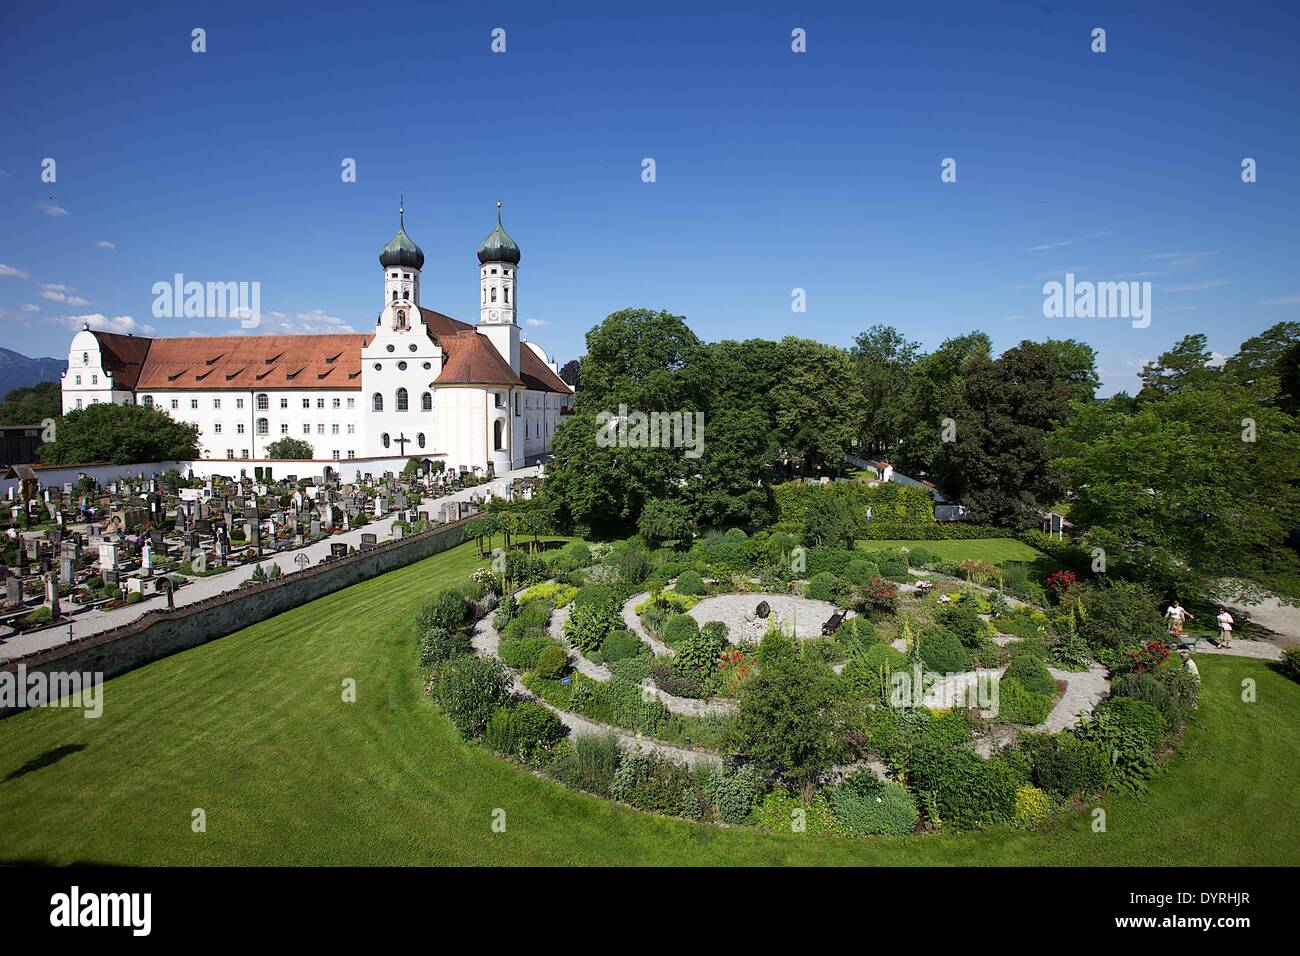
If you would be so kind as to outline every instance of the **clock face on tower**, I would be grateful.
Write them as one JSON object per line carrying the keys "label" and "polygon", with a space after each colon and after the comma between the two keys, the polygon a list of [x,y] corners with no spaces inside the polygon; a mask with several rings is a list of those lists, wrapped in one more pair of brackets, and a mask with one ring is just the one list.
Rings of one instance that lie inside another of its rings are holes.
{"label": "clock face on tower", "polygon": [[498,310],[491,310],[489,313],[489,321],[494,322],[498,322],[500,314]]}

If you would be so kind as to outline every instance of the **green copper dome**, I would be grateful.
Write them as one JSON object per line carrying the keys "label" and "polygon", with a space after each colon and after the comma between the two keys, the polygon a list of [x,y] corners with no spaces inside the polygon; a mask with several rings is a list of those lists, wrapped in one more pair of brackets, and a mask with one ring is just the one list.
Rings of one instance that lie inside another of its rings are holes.
{"label": "green copper dome", "polygon": [[504,230],[501,224],[500,211],[501,203],[497,202],[498,218],[496,227],[483,241],[478,248],[477,255],[481,264],[492,262],[505,262],[518,265],[521,257],[520,249]]}
{"label": "green copper dome", "polygon": [[379,259],[383,267],[403,267],[421,270],[425,260],[423,252],[404,230],[404,206],[399,212],[399,229],[394,237],[383,247]]}

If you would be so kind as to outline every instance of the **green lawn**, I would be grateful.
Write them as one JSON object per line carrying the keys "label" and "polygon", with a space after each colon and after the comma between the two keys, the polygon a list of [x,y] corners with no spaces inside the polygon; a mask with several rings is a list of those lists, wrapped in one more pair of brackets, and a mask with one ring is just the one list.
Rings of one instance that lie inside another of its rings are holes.
{"label": "green lawn", "polygon": [[[907,839],[847,839],[718,828],[641,814],[542,780],[459,738],[423,695],[408,622],[419,600],[480,564],[471,543],[115,679],[105,686],[104,717],[89,721],[73,710],[37,709],[0,722],[0,861],[100,862],[134,864],[853,864],[1300,864],[1300,688],[1257,661],[1205,656],[1199,661],[1207,688],[1200,717],[1148,796],[1107,798],[1107,833],[1093,834],[1086,814],[1074,812],[1035,834],[1008,830]],[[1240,702],[1242,679],[1258,682],[1258,703]],[[341,702],[342,678],[357,680],[357,703]],[[207,833],[191,833],[191,810],[206,810]],[[507,812],[506,833],[489,829],[495,807]]]}
{"label": "green lawn", "polygon": [[987,561],[996,564],[1012,561],[1031,563],[1050,559],[1040,551],[1014,538],[987,538],[966,540],[865,540],[856,542],[859,548],[876,551],[904,548],[924,548],[944,560],[959,561],[970,559]]}

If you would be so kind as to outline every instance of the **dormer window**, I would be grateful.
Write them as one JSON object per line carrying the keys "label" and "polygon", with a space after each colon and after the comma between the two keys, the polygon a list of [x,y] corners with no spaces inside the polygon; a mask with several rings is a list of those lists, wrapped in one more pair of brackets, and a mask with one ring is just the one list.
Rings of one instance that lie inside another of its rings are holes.
{"label": "dormer window", "polygon": [[83,352],[82,359],[83,365],[87,365],[89,362],[89,357],[87,352]]}

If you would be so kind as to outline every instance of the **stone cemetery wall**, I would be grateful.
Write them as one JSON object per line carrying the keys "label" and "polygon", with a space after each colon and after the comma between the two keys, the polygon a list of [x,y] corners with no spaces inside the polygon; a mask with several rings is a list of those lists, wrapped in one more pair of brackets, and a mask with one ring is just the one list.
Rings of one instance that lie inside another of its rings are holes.
{"label": "stone cemetery wall", "polygon": [[[43,487],[59,487],[68,482],[75,484],[81,475],[88,475],[103,485],[119,479],[132,479],[142,474],[147,478],[157,476],[174,469],[185,475],[189,463],[184,461],[164,461],[146,463],[56,466],[42,466],[34,470]],[[18,479],[0,478],[0,498],[6,494],[10,486],[18,488],[20,484]]]}
{"label": "stone cemetery wall", "polygon": [[[105,680],[164,657],[214,640],[323,596],[450,549],[463,541],[464,521],[388,542],[269,581],[168,610],[149,611],[130,624],[3,663],[0,670],[15,672],[20,663],[29,672],[102,672]],[[12,709],[0,709],[0,717],[10,716]]]}

